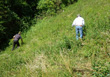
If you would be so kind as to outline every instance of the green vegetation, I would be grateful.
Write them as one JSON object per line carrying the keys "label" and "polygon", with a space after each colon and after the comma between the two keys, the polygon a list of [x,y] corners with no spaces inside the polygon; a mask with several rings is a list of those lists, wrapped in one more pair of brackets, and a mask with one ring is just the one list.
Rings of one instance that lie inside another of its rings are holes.
{"label": "green vegetation", "polygon": [[8,40],[11,39],[15,33],[17,33],[19,31],[27,31],[34,23],[33,24],[34,19],[39,18],[41,19],[42,18],[46,16],[51,16],[56,14],[57,12],[70,4],[72,4],[78,1],[76,0],[50,0],[52,1],[46,0],[1,0],[0,3],[0,11],[1,9],[0,14],[0,37],[1,35],[0,40],[0,50],[2,47],[2,50],[6,48],[5,47],[9,44],[6,44],[10,41]]}
{"label": "green vegetation", "polygon": [[[9,45],[10,46],[5,49],[5,51],[1,51],[0,56],[0,77],[109,77],[110,75],[110,35],[109,37],[110,29],[110,9],[109,4],[110,6],[110,0],[79,0],[78,2],[63,9],[65,10],[60,13],[60,14],[50,17],[46,17],[41,20],[38,20],[36,25],[30,27],[30,29],[22,34],[25,44],[24,44],[19,48],[13,51],[11,51],[12,45],[12,39],[9,44]],[[85,20],[86,25],[85,26],[84,35],[85,33],[84,40],[82,41],[76,41],[75,36],[75,28],[71,27],[73,21],[78,13],[80,13]]]}

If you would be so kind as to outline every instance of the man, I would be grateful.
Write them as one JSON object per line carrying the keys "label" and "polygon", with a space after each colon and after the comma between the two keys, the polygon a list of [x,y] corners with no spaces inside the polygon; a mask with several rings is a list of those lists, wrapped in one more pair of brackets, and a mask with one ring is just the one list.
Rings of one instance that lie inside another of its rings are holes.
{"label": "man", "polygon": [[80,31],[80,39],[84,38],[83,37],[83,27],[85,23],[84,19],[80,16],[80,13],[79,15],[78,13],[77,18],[76,17],[72,24],[72,28],[74,26],[76,26],[76,37],[77,41],[79,39],[78,35]]}
{"label": "man", "polygon": [[21,39],[21,43],[23,43],[23,40],[21,36],[21,32],[19,32],[19,33],[13,36],[13,45],[12,52],[14,49],[16,44],[18,48],[20,46],[19,41],[19,39]]}

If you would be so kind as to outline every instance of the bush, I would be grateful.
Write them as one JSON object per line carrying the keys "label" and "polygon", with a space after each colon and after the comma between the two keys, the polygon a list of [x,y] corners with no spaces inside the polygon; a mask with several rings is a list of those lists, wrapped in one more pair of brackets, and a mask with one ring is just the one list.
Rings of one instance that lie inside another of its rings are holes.
{"label": "bush", "polygon": [[48,0],[40,0],[38,3],[37,9],[39,10],[39,14],[40,13],[46,14],[45,13],[47,14],[54,15],[58,10],[63,8],[69,4],[71,4],[75,1],[73,0],[50,0],[52,1]]}
{"label": "bush", "polygon": [[53,0],[49,1],[51,0],[40,0],[38,4],[37,10],[38,8],[42,13],[45,12],[48,14],[52,14],[51,13],[53,14],[55,12],[54,8],[55,10],[55,5]]}

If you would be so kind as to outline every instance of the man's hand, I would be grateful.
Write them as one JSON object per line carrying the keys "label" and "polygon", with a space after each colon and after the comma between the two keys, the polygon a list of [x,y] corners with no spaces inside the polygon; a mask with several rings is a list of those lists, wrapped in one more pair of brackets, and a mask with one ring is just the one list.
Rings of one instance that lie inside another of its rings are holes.
{"label": "man's hand", "polygon": [[16,36],[13,36],[13,40],[15,37]]}
{"label": "man's hand", "polygon": [[74,27],[74,25],[71,26]]}

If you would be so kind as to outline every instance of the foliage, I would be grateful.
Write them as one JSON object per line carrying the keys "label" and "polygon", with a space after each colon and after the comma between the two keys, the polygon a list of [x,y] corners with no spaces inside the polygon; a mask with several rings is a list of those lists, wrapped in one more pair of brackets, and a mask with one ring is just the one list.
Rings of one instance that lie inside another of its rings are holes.
{"label": "foliage", "polygon": [[38,3],[37,9],[41,10],[38,12],[41,13],[45,14],[46,13],[47,15],[51,14],[49,15],[54,15],[58,10],[63,8],[69,4],[71,4],[75,1],[73,0],[40,0]]}
{"label": "foliage", "polygon": [[[59,0],[54,1],[54,0],[30,0],[32,1],[28,0],[1,0],[0,2],[1,6],[0,4],[0,10],[3,10],[0,13],[1,17],[0,15],[0,35],[1,35],[0,39],[0,43],[4,43],[2,45],[0,45],[1,49],[3,46],[3,48],[7,47],[3,45],[4,44],[9,45],[6,43],[10,42],[8,40],[11,39],[14,34],[18,33],[18,31],[27,31],[25,30],[29,29],[30,26],[33,25],[33,21],[31,21],[32,19],[37,18],[39,17],[35,17],[40,15],[38,14],[44,15],[46,12],[46,15],[53,15],[55,14],[57,10],[61,9],[60,6],[61,1]],[[7,40],[5,42],[3,42],[3,40]],[[36,8],[37,6],[37,10]]]}
{"label": "foliage", "polygon": [[55,5],[53,1],[55,0],[40,0],[38,4],[38,7],[36,8],[40,9],[45,12],[46,10],[47,12],[45,13],[50,13],[51,12],[55,13]]}
{"label": "foliage", "polygon": [[[60,13],[55,16],[50,17],[46,17],[41,20],[39,19],[35,25],[31,26],[29,30],[28,31],[24,31],[22,35],[24,42],[25,43],[19,47],[21,48],[16,49],[13,51],[11,51],[12,45],[11,39],[10,44],[5,50],[0,52],[0,77],[37,77],[35,76],[42,77],[92,77],[109,77],[110,75],[110,51],[109,53],[110,47],[110,40],[109,32],[110,34],[109,25],[109,10],[110,0],[89,0],[83,1],[85,0],[79,0],[78,2],[65,8],[63,12]],[[80,13],[85,20],[85,27],[84,32],[86,30],[85,35],[83,40],[78,40],[78,42],[75,38],[75,30],[74,26],[72,29],[71,25],[73,21],[78,13]],[[28,26],[26,22],[22,21],[24,20],[28,22],[30,18],[26,20],[28,18],[22,17],[25,19],[21,20],[26,27]],[[14,11],[14,17],[18,16]],[[35,20],[31,22],[33,23],[37,20],[35,18]],[[24,26],[21,27],[25,28]]]}
{"label": "foliage", "polygon": [[77,0],[65,0],[61,0],[64,5],[67,6],[69,4],[71,4],[75,1],[77,2]]}
{"label": "foliage", "polygon": [[95,62],[93,66],[94,71],[93,74],[94,77],[106,77],[104,76],[109,77],[110,75],[110,70],[108,66],[110,63],[108,63],[105,61],[97,61],[99,62]]}

